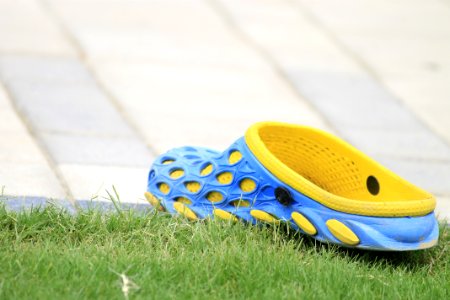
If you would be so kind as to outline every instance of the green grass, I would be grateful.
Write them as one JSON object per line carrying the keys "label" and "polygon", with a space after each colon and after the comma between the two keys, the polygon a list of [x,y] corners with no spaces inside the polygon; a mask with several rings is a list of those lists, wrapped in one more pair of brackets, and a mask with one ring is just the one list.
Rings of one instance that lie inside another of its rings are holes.
{"label": "green grass", "polygon": [[[22,298],[37,299],[124,299],[127,292],[130,299],[188,299],[192,298],[211,299],[336,299],[340,298],[389,299],[449,299],[450,270],[449,229],[442,227],[439,246],[429,250],[401,253],[381,253],[351,250],[325,245],[291,232],[286,228],[257,227],[213,221],[192,223],[180,218],[173,218],[165,214],[123,212],[107,215],[92,211],[72,216],[52,207],[29,212],[13,213],[0,208],[0,299]],[[129,292],[123,291],[128,286]]]}

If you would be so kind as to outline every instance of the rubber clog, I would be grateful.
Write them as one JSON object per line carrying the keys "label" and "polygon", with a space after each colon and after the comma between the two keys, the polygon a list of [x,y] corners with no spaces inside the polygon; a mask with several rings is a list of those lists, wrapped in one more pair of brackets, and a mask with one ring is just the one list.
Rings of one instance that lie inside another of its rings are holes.
{"label": "rubber clog", "polygon": [[217,218],[234,221],[275,224],[286,223],[305,234],[309,235],[320,241],[333,243],[348,247],[390,251],[416,250],[432,247],[437,243],[439,230],[434,211],[436,200],[432,195],[401,178],[344,141],[326,132],[309,127],[273,122],[260,122],[250,127],[244,135],[223,152],[199,147],[182,147],[171,150],[155,159],[149,174],[146,199],[159,210],[182,215],[191,220]]}

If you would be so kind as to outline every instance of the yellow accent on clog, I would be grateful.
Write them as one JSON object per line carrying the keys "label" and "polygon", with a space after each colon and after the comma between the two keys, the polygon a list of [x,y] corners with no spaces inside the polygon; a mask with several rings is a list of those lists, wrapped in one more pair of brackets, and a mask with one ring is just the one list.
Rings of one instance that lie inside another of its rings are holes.
{"label": "yellow accent on clog", "polygon": [[260,221],[276,224],[281,222],[276,218],[270,214],[264,211],[260,210],[251,210],[250,215],[251,213],[251,216]]}
{"label": "yellow accent on clog", "polygon": [[161,204],[160,200],[154,196],[154,195],[149,192],[145,192],[144,197],[145,195],[146,200],[156,209],[160,211],[165,211],[164,207]]}
{"label": "yellow accent on clog", "polygon": [[201,177],[202,176],[206,176],[212,173],[213,169],[213,165],[210,163],[204,167],[200,172]]}
{"label": "yellow accent on clog", "polygon": [[424,242],[420,243],[418,248],[421,249],[425,249],[430,248],[436,245],[437,245],[438,241],[438,239],[436,239],[426,242]]}
{"label": "yellow accent on clog", "polygon": [[178,197],[174,200],[177,202],[180,202],[186,204],[192,204],[192,201],[189,199],[185,197]]}
{"label": "yellow accent on clog", "polygon": [[251,192],[255,190],[256,186],[256,184],[254,180],[248,178],[244,178],[246,179],[241,180],[240,185],[240,189],[244,192]]}
{"label": "yellow accent on clog", "polygon": [[174,201],[173,206],[176,211],[190,220],[196,220],[198,219],[195,213],[189,208],[184,204],[180,202],[175,202]]}
{"label": "yellow accent on clog", "polygon": [[406,216],[420,216],[428,214],[434,210],[436,201],[432,195],[401,178],[344,141],[330,134],[320,130],[308,127],[274,122],[262,122],[252,126],[246,131],[245,138],[246,144],[259,162],[281,181],[298,191],[332,209],[343,212],[360,215],[393,217]]}
{"label": "yellow accent on clog", "polygon": [[166,165],[170,164],[174,162],[174,160],[168,159],[166,160],[165,160],[161,163],[165,165]]}
{"label": "yellow accent on clog", "polygon": [[300,213],[298,212],[293,212],[291,215],[291,216],[294,221],[298,226],[301,229],[308,234],[313,235],[317,234],[317,231],[313,224],[305,217]]}
{"label": "yellow accent on clog", "polygon": [[238,200],[234,200],[229,203],[236,207],[248,207],[250,206],[250,202],[245,200],[240,199]]}
{"label": "yellow accent on clog", "polygon": [[160,183],[158,186],[159,189],[162,193],[167,194],[168,194],[170,190],[170,186],[168,184],[164,183]]}
{"label": "yellow accent on clog", "polygon": [[359,239],[353,231],[341,222],[337,220],[333,219],[331,219],[326,222],[326,225],[330,231],[337,239],[346,244],[349,245],[353,246],[359,244],[360,240]]}
{"label": "yellow accent on clog", "polygon": [[220,218],[224,220],[231,220],[235,222],[238,221],[238,218],[232,214],[224,210],[219,209],[215,209],[214,208],[213,213],[215,216]]}
{"label": "yellow accent on clog", "polygon": [[184,170],[180,169],[176,169],[172,171],[169,175],[172,179],[177,179],[183,176],[184,174]]}
{"label": "yellow accent on clog", "polygon": [[219,174],[218,174],[216,178],[219,183],[224,184],[228,184],[232,182],[233,178],[233,177],[232,173],[228,172],[223,172]]}
{"label": "yellow accent on clog", "polygon": [[200,190],[201,186],[202,185],[198,182],[194,181],[189,181],[191,182],[186,182],[185,185],[186,189],[192,193],[196,193]]}
{"label": "yellow accent on clog", "polygon": [[241,160],[242,159],[242,155],[239,151],[235,150],[230,153],[229,158],[228,160],[231,165],[235,164]]}
{"label": "yellow accent on clog", "polygon": [[212,202],[219,202],[223,200],[223,195],[219,192],[215,191],[211,191],[213,192],[209,192],[206,196],[207,199]]}

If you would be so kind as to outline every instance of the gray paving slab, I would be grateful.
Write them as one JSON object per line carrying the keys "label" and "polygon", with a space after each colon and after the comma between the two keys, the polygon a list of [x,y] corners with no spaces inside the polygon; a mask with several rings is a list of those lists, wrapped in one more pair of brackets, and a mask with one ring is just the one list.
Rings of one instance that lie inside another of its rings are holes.
{"label": "gray paving slab", "polygon": [[59,164],[70,163],[114,166],[149,167],[152,157],[144,143],[136,137],[114,137],[73,135],[49,133],[43,133],[39,135],[47,147],[54,160]]}
{"label": "gray paving slab", "polygon": [[89,85],[95,85],[89,72],[80,62],[77,58],[70,58],[54,56],[38,56],[16,55],[2,55],[0,58],[0,74],[3,81],[8,83],[20,81],[21,82],[27,82],[50,83],[50,84],[59,83]]}
{"label": "gray paving slab", "polygon": [[80,61],[70,58],[63,58],[21,57],[16,56],[0,58],[0,76],[12,96],[16,106],[32,127],[36,134],[42,141],[57,164],[70,163],[121,166],[148,166],[151,155],[145,144],[136,135],[117,109],[99,88],[95,80],[89,72]]}
{"label": "gray paving slab", "polygon": [[427,130],[414,130],[408,131],[404,130],[400,131],[395,129],[389,130],[383,130],[361,129],[357,127],[345,130],[345,136],[350,143],[359,146],[357,147],[370,155],[377,157],[382,156],[388,156],[392,158],[419,160],[425,160],[450,162],[450,154],[447,146],[444,141],[435,136],[431,136]]}
{"label": "gray paving slab", "polygon": [[18,108],[38,131],[63,132],[78,134],[91,134],[122,136],[132,136],[133,132],[129,126],[121,117],[115,108],[104,94],[98,89],[93,78],[81,64],[73,59],[49,59],[35,58],[31,59],[27,57],[22,61],[15,57],[11,59],[0,59],[0,76],[10,91]]}
{"label": "gray paving slab", "polygon": [[378,161],[404,178],[417,185],[439,196],[450,196],[450,162],[443,162],[403,160],[398,158],[381,157],[377,157]]}
{"label": "gray paving slab", "polygon": [[7,84],[11,92],[14,96],[17,107],[35,127],[38,131],[55,132],[65,132],[71,134],[81,134],[119,136],[133,136],[131,128],[123,120],[115,108],[111,105],[106,97],[96,88],[92,86],[61,84],[57,83],[47,84],[15,82]]}
{"label": "gray paving slab", "polygon": [[286,69],[285,71],[289,78],[298,90],[318,109],[323,113],[330,122],[342,128],[349,127],[353,127],[384,130],[416,130],[421,128],[415,117],[410,113],[390,94],[373,79],[367,75],[361,74],[352,74],[328,72],[312,72],[307,70],[295,69]]}
{"label": "gray paving slab", "polygon": [[405,107],[394,97],[372,78],[367,75],[338,73],[312,72],[291,69],[286,71],[290,79],[301,94],[305,96],[316,109],[321,112],[332,126],[342,135],[357,145],[372,153],[406,158],[450,161],[450,147],[442,140],[425,126]]}

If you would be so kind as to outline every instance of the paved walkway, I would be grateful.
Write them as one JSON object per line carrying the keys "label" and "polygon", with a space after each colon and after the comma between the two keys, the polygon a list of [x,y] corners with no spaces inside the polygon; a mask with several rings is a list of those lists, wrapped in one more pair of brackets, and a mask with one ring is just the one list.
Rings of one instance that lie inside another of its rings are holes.
{"label": "paved walkway", "polygon": [[328,1],[322,0],[261,1],[227,0],[125,1],[85,0],[0,0],[0,186],[5,196],[31,199],[104,200],[114,184],[123,202],[140,203],[146,183],[147,170],[154,156],[172,147],[189,144],[223,149],[243,133],[252,122],[269,119],[306,124],[333,131],[376,158],[406,178],[436,194],[440,216],[450,218],[450,24],[450,2],[446,0],[415,1],[359,0]]}

